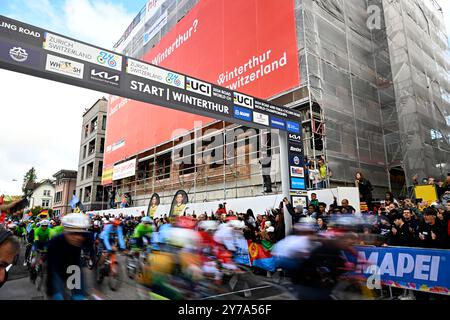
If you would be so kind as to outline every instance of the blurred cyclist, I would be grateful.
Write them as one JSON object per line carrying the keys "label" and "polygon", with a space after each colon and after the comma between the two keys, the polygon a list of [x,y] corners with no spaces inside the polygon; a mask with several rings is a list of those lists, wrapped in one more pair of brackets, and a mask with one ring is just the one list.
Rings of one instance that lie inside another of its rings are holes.
{"label": "blurred cyclist", "polygon": [[144,247],[144,238],[146,238],[149,244],[152,238],[153,229],[151,223],[152,225],[152,219],[149,217],[145,217],[141,219],[141,223],[136,227],[132,236],[133,242],[132,247],[134,248],[138,248],[143,249]]}
{"label": "blurred cyclist", "polygon": [[34,231],[34,244],[33,251],[40,250],[44,250],[48,247],[47,246],[50,236],[50,229],[48,228],[49,224],[49,220],[42,220],[39,227]]}
{"label": "blurred cyclist", "polygon": [[47,294],[54,300],[64,300],[66,296],[66,290],[71,291],[71,300],[85,300],[86,295],[82,271],[81,254],[81,249],[88,239],[89,220],[87,216],[81,213],[72,213],[67,215],[61,220],[65,231],[51,240],[48,246],[48,257],[47,262],[48,266],[47,289]]}
{"label": "blurred cyclist", "polygon": [[121,251],[126,249],[123,231],[120,220],[116,218],[111,223],[106,225],[103,230],[100,234],[99,239],[101,240],[99,250],[103,253],[101,259],[100,257],[99,266],[102,266],[105,260],[107,254],[112,253],[116,246],[117,241]]}

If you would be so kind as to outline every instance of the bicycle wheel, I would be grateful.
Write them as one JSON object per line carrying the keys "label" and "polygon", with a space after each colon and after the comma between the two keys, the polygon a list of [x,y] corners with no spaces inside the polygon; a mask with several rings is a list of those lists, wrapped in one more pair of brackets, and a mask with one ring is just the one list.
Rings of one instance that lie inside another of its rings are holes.
{"label": "bicycle wheel", "polygon": [[137,263],[135,257],[133,256],[128,255],[126,259],[126,263],[127,275],[130,279],[134,279],[136,275],[137,271]]}
{"label": "bicycle wheel", "polygon": [[38,267],[37,277],[36,278],[35,283],[37,291],[41,291],[43,283],[44,283],[45,273],[45,266],[44,264],[40,264]]}
{"label": "bicycle wheel", "polygon": [[104,270],[104,265],[99,265],[98,262],[95,266],[95,279],[97,283],[97,284],[101,284],[103,281],[104,277],[103,268]]}
{"label": "bicycle wheel", "polygon": [[116,291],[119,289],[121,280],[122,278],[120,266],[117,262],[113,262],[115,263],[111,263],[110,267],[109,282],[109,286],[112,291]]}

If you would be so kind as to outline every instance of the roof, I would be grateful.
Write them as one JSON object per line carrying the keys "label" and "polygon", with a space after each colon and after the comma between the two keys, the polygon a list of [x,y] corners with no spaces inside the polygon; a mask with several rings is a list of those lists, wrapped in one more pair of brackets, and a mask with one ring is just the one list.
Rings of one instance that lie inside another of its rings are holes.
{"label": "roof", "polygon": [[57,179],[69,178],[77,178],[77,171],[71,170],[65,170],[63,169],[54,174],[53,177]]}
{"label": "roof", "polygon": [[89,113],[90,110],[97,105],[100,101],[104,101],[108,102],[108,101],[105,97],[101,97],[103,98],[97,100],[91,107],[85,109],[84,114],[83,112],[83,117],[88,113]]}

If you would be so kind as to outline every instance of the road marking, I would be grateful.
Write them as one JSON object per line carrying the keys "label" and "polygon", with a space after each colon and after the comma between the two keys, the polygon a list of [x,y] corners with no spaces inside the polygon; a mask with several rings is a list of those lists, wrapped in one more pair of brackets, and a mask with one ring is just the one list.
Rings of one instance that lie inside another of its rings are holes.
{"label": "road marking", "polygon": [[253,288],[245,289],[237,291],[227,293],[211,296],[201,299],[202,300],[210,299],[218,297],[221,297],[238,293],[246,292],[256,290],[268,288],[273,286],[269,285],[266,285],[268,286],[264,286]]}

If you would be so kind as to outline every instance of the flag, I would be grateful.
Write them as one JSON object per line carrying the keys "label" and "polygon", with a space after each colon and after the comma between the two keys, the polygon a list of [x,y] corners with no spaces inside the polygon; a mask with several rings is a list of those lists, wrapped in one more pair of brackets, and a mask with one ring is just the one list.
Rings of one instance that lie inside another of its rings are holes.
{"label": "flag", "polygon": [[72,199],[69,203],[69,204],[73,210],[74,209],[75,209],[77,205],[80,201],[77,197],[76,195],[73,195]]}
{"label": "flag", "polygon": [[276,269],[276,262],[275,257],[273,257],[271,253],[267,250],[260,244],[248,240],[249,253],[251,264],[252,266],[260,268],[269,271],[274,272]]}

